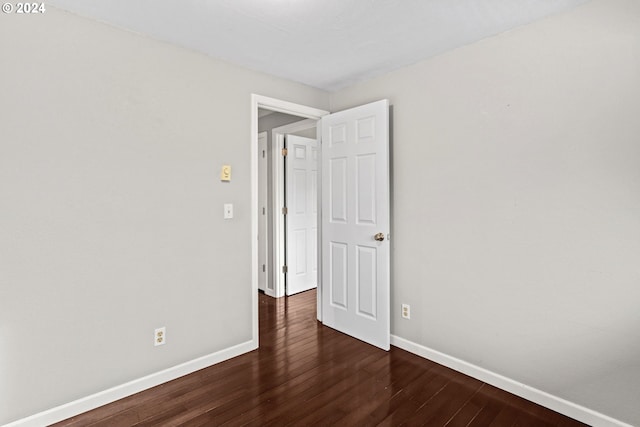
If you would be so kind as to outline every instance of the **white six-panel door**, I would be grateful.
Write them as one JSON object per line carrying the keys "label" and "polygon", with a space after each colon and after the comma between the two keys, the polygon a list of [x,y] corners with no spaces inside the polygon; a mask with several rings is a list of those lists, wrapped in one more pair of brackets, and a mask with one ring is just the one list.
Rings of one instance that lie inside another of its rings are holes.
{"label": "white six-panel door", "polygon": [[317,261],[317,231],[318,217],[317,213],[318,165],[318,147],[317,140],[293,135],[286,135],[286,142],[288,153],[286,159],[286,203],[288,211],[286,217],[287,266],[288,270],[286,277],[286,294],[291,295],[317,287],[318,280]]}
{"label": "white six-panel door", "polygon": [[324,324],[388,351],[390,343],[390,245],[388,241],[389,231],[389,165],[388,157],[389,137],[388,100],[384,100],[329,115],[322,118],[322,282],[322,320]]}

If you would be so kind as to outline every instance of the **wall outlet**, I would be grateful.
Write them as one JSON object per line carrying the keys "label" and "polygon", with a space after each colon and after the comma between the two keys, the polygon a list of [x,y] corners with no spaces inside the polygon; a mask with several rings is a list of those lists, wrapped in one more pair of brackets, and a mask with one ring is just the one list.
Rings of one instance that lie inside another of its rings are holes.
{"label": "wall outlet", "polygon": [[406,319],[410,319],[410,305],[406,304],[402,304],[402,313],[401,311],[402,318]]}
{"label": "wall outlet", "polygon": [[166,327],[162,327],[160,328],[155,329],[154,336],[154,346],[164,345],[166,342]]}

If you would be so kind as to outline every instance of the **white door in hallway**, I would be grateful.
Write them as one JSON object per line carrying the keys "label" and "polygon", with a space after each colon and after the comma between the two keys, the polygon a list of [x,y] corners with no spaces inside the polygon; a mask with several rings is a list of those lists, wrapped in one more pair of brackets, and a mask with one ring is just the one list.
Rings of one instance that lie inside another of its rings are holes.
{"label": "white door in hallway", "polygon": [[322,321],[326,325],[388,351],[390,344],[390,244],[388,240],[390,229],[389,168],[389,108],[387,99],[322,117],[322,170]]}
{"label": "white door in hallway", "polygon": [[286,294],[290,295],[318,287],[317,246],[317,225],[318,217],[317,213],[318,165],[318,147],[317,140],[293,135],[286,135],[287,152],[286,163],[286,204],[287,208],[286,221],[286,251],[287,255]]}

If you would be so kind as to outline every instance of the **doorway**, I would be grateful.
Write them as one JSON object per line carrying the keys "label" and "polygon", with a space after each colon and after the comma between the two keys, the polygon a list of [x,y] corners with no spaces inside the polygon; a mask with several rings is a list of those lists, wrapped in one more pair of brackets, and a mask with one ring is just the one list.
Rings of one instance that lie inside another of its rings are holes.
{"label": "doorway", "polygon": [[294,135],[312,137],[315,141],[317,136],[316,127],[316,121],[260,108],[258,112],[258,139],[259,231],[258,237],[259,249],[259,263],[258,267],[259,281],[259,289],[269,296],[278,298],[285,295],[285,279],[287,275],[283,271],[283,266],[287,265],[284,248],[286,241],[282,235],[285,231],[285,217],[281,209],[286,206],[284,189],[285,185],[283,168],[285,164],[283,153],[285,135]]}
{"label": "doorway", "polygon": [[252,244],[253,338],[258,347],[258,169],[258,109],[281,112],[317,121],[322,118],[321,141],[325,143],[321,150],[318,187],[322,187],[318,208],[321,219],[318,225],[318,235],[322,245],[318,247],[317,318],[326,325],[388,351],[390,336],[390,256],[389,231],[390,227],[389,166],[389,101],[382,100],[330,114],[326,111],[252,94],[251,163],[251,209],[252,235],[256,237]]}
{"label": "doorway", "polygon": [[[323,110],[309,107],[281,100],[253,94],[251,98],[251,169],[252,173],[251,182],[251,220],[252,236],[256,236],[252,249],[252,301],[253,313],[252,320],[253,337],[256,347],[258,346],[258,296],[259,270],[259,246],[258,242],[259,230],[259,182],[258,162],[259,158],[258,131],[259,110],[263,110],[282,113],[297,117],[301,120],[309,119],[314,123],[330,112]],[[279,244],[279,250],[271,251],[272,256],[271,266],[282,266],[284,258],[282,252],[283,244]],[[321,287],[318,287],[317,308],[318,320],[321,320]],[[272,278],[278,277],[283,286],[282,270],[278,271],[272,267]],[[275,225],[273,235],[281,234],[279,227],[284,227],[277,221],[272,221]],[[282,162],[274,158],[273,171],[280,170],[282,166],[277,164]],[[270,211],[273,215],[274,210],[283,205],[275,202]],[[276,144],[272,142],[272,156],[276,150]],[[275,285],[271,292],[275,295]],[[271,249],[275,245],[269,245]],[[318,281],[322,280],[318,276]]]}

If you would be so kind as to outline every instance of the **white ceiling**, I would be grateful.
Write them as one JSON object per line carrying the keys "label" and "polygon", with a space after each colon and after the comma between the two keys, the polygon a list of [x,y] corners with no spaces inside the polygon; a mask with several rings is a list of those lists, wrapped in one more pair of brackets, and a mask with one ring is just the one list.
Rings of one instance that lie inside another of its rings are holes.
{"label": "white ceiling", "polygon": [[51,5],[181,46],[186,47],[235,64],[330,91],[336,90],[472,42],[574,7],[589,0],[178,0],[48,0]]}

